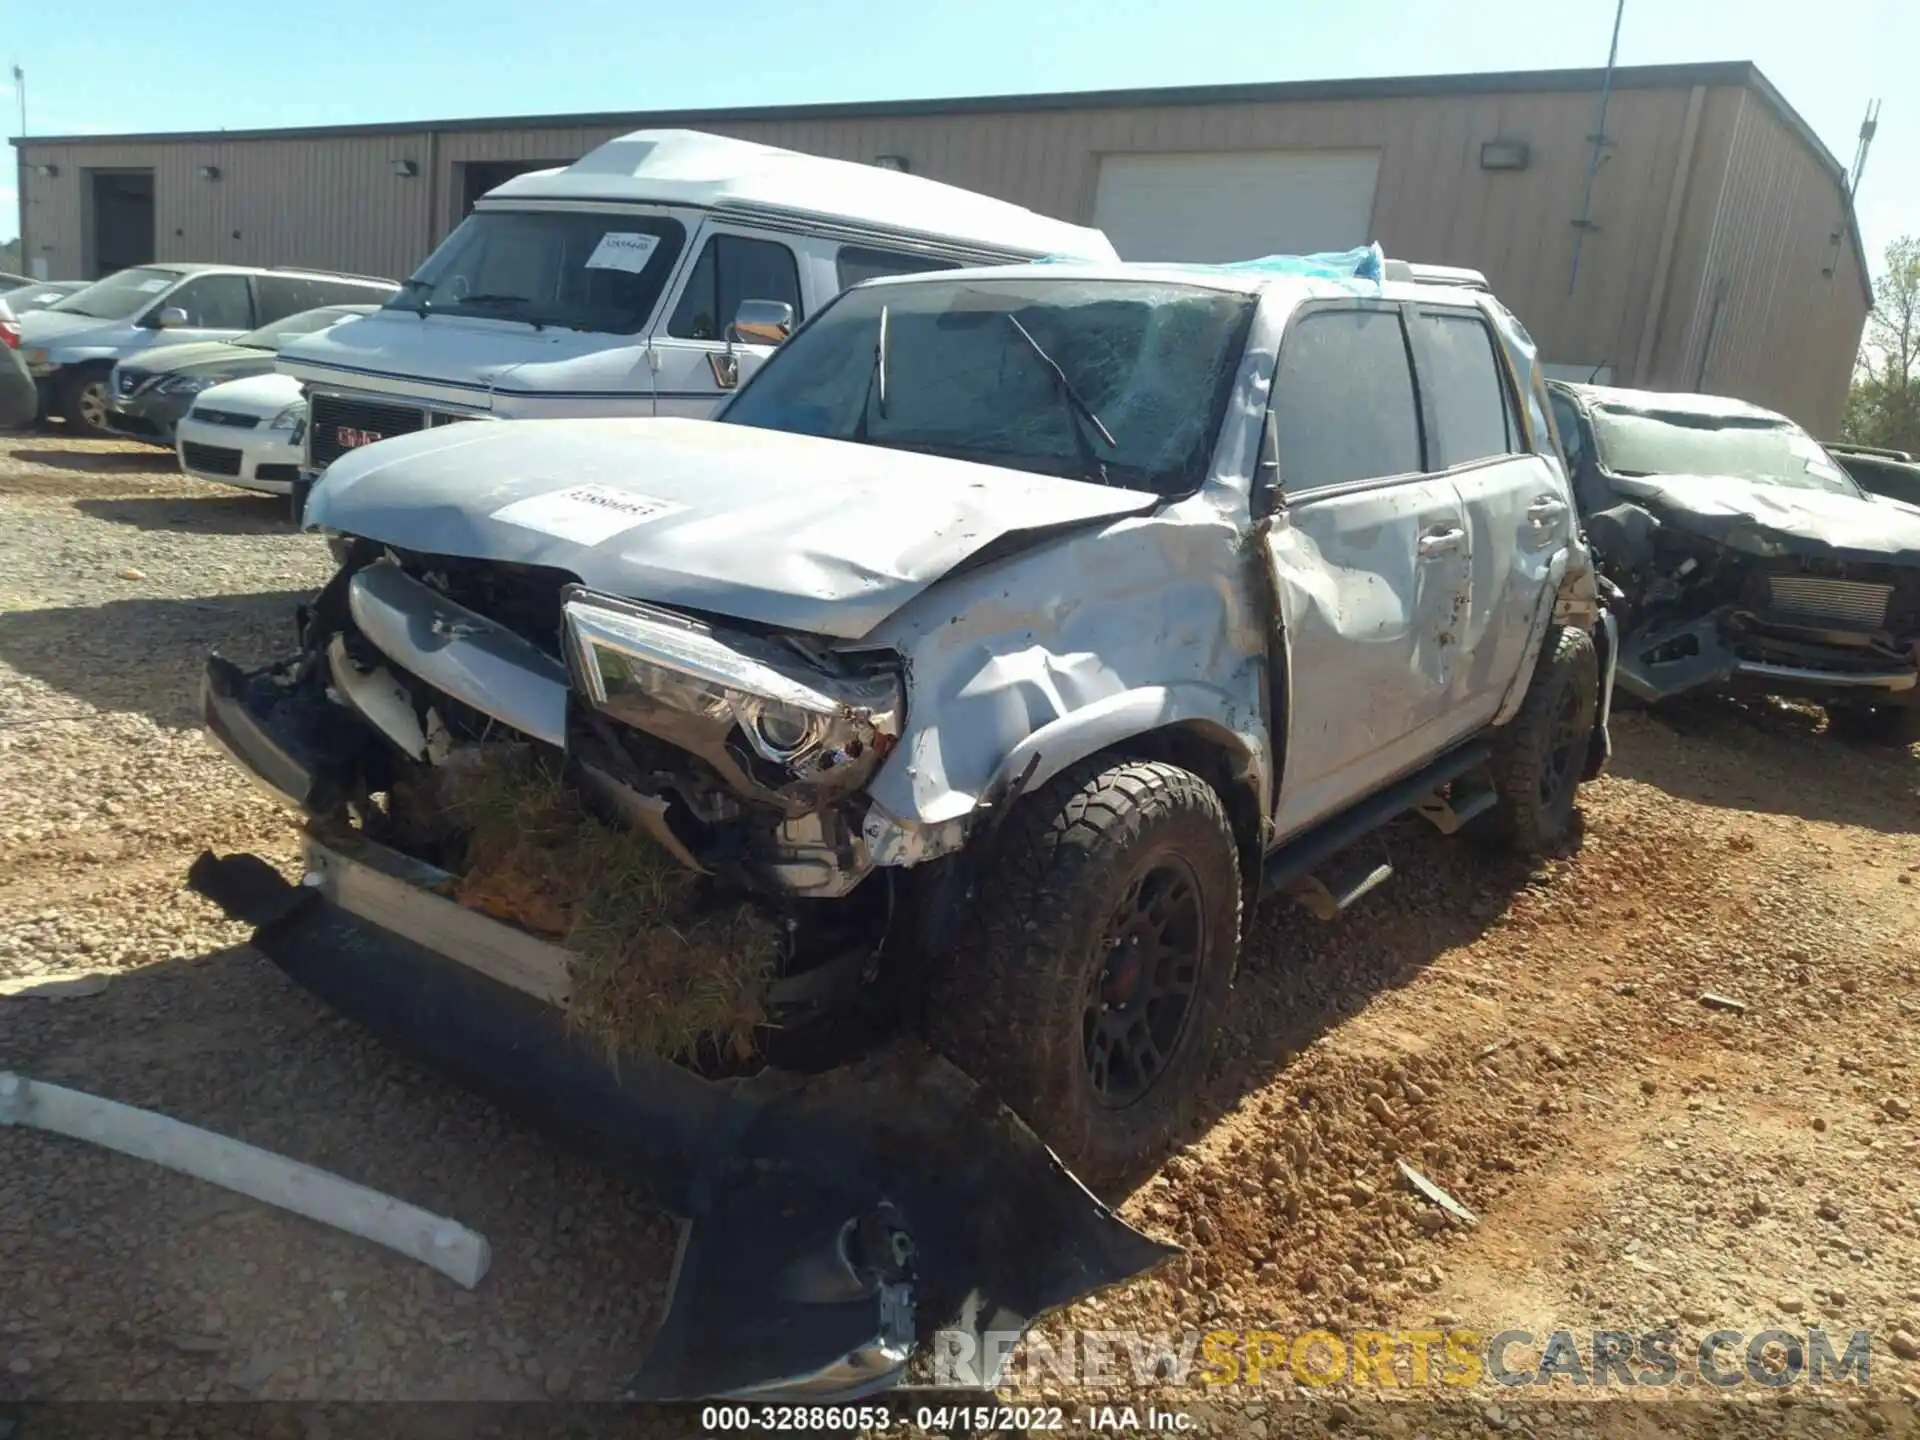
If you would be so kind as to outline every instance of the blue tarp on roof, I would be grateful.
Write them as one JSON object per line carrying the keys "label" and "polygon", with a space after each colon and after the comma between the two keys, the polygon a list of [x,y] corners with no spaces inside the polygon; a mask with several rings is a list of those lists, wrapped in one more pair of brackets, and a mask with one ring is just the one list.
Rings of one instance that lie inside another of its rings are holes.
{"label": "blue tarp on roof", "polygon": [[[1376,243],[1343,252],[1325,252],[1303,255],[1275,254],[1253,259],[1207,265],[1169,264],[1158,262],[1139,264],[1137,268],[1146,269],[1215,270],[1232,273],[1249,272],[1301,276],[1346,281],[1365,281],[1377,284],[1384,279],[1384,253]],[[1071,257],[1048,257],[1039,263],[1083,264]]]}

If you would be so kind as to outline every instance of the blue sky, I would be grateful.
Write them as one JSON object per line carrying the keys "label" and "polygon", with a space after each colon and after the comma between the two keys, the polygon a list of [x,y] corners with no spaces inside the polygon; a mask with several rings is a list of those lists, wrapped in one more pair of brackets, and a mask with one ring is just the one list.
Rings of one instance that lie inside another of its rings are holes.
{"label": "blue sky", "polygon": [[[146,0],[90,0],[83,13],[45,0],[0,0],[0,68],[17,61],[28,71],[29,124],[36,133],[90,133],[392,121],[510,114],[908,98],[949,95],[1601,65],[1605,58],[1614,0],[1373,0],[1342,6],[1267,0],[930,0],[884,5],[858,0],[735,0],[722,4],[581,0],[534,6],[523,0],[340,0],[298,8],[214,0],[157,10]],[[1920,228],[1920,4],[1906,0],[1626,0],[1622,64],[1752,59],[1846,164],[1868,97],[1886,101],[1860,201],[1862,231],[1875,262],[1887,241]],[[0,167],[0,238],[18,229],[12,165]],[[0,133],[17,133],[17,108],[7,88]]]}

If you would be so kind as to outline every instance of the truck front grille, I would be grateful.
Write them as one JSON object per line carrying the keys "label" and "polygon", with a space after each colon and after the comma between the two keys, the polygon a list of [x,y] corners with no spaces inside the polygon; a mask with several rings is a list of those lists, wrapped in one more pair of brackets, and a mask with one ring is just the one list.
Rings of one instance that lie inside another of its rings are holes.
{"label": "truck front grille", "polygon": [[309,412],[309,459],[313,469],[323,469],[344,453],[385,438],[419,431],[428,425],[427,412],[421,407],[382,403],[320,393],[311,396]]}
{"label": "truck front grille", "polygon": [[1863,630],[1879,630],[1885,626],[1894,586],[1887,584],[1804,575],[1769,575],[1769,610],[1781,620],[1831,625]]}

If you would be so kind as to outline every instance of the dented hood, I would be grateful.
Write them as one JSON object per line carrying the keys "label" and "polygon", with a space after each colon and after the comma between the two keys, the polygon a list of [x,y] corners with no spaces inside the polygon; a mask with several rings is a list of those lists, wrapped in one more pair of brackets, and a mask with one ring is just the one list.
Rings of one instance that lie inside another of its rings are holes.
{"label": "dented hood", "polygon": [[367,446],[334,462],[307,502],[307,525],[435,554],[558,567],[603,592],[820,635],[857,639],[959,564],[986,548],[1152,509],[1155,495],[920,454],[708,421],[667,418],[488,422],[451,425]]}
{"label": "dented hood", "polygon": [[1662,521],[1745,553],[1764,556],[1783,555],[1827,556],[1920,566],[1920,510],[1896,501],[1712,475],[1657,475],[1629,477],[1613,476],[1610,483],[1623,496],[1652,508]]}

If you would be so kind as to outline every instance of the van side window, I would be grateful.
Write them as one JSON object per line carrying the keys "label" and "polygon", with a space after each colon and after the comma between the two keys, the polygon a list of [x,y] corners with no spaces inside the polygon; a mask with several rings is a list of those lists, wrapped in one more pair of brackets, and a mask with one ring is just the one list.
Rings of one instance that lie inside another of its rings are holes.
{"label": "van side window", "polygon": [[163,307],[180,308],[188,314],[188,328],[243,331],[254,328],[252,305],[247,276],[238,274],[216,274],[199,276],[186,282],[164,298]]}
{"label": "van side window", "polygon": [[393,293],[390,287],[368,285],[339,280],[321,280],[313,282],[313,288],[318,298],[305,308],[317,308],[321,306],[378,304]]}
{"label": "van side window", "polygon": [[263,275],[254,277],[261,325],[270,324],[327,303],[317,282],[301,277]]}
{"label": "van side window", "polygon": [[803,314],[797,269],[792,250],[779,243],[723,234],[710,237],[698,258],[670,320],[667,333],[674,338],[722,341],[743,300],[784,301],[793,306],[796,325]]}
{"label": "van side window", "polygon": [[1437,444],[1432,464],[1438,470],[1519,451],[1520,447],[1509,388],[1495,353],[1493,337],[1479,315],[1421,309],[1412,318],[1416,357],[1431,412],[1428,416],[1430,443]]}
{"label": "van side window", "polygon": [[1275,380],[1273,402],[1281,483],[1288,495],[1358,480],[1417,473],[1422,470],[1420,429],[1408,351],[1399,310],[1313,310],[1295,319],[1284,339]]}
{"label": "van side window", "polygon": [[843,245],[835,258],[838,288],[844,291],[867,280],[890,276],[959,268],[958,262],[929,255],[847,245]]}

